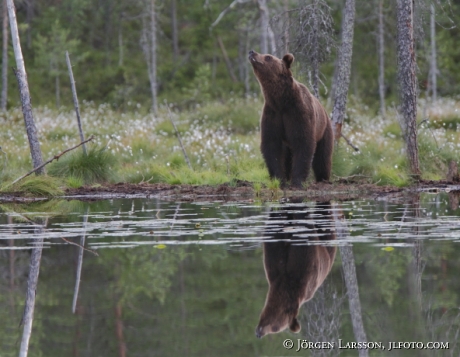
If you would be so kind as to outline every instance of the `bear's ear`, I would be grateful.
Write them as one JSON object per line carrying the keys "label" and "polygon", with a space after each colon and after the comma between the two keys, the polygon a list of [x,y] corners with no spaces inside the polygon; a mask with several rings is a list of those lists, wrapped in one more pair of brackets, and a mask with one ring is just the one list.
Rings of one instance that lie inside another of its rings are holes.
{"label": "bear's ear", "polygon": [[300,324],[297,319],[298,318],[292,318],[294,319],[290,322],[290,326],[289,327],[292,332],[296,333],[300,332],[301,328]]}
{"label": "bear's ear", "polygon": [[286,54],[283,58],[284,63],[285,62],[287,68],[290,68],[292,63],[293,63],[294,59],[294,56],[290,53]]}

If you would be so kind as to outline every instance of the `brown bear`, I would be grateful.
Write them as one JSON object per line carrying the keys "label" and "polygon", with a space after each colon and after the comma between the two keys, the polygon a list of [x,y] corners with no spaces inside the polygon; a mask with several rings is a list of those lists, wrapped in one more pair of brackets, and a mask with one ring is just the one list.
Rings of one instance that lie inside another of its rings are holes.
{"label": "brown bear", "polygon": [[[330,202],[318,203],[313,211],[311,208],[295,206],[271,213],[268,225],[265,231],[272,238],[263,243],[264,255],[264,266],[269,288],[264,306],[255,332],[257,337],[261,338],[267,334],[280,332],[288,328],[294,332],[299,332],[301,327],[297,318],[301,305],[312,298],[329,273],[335,259],[336,247],[329,245],[321,245],[316,243],[334,240],[336,236],[332,227],[333,223]],[[315,242],[312,246],[311,241]]]}
{"label": "brown bear", "polygon": [[294,59],[293,54],[286,54],[282,60],[270,54],[260,54],[251,50],[249,54],[249,59],[262,90],[265,101],[261,118],[261,150],[271,178],[279,179],[284,187],[289,180],[292,186],[300,187],[307,178],[312,165],[316,181],[328,181],[331,173],[333,146],[333,133],[330,120],[325,110],[317,98],[310,93],[306,86],[295,80],[290,69]]}

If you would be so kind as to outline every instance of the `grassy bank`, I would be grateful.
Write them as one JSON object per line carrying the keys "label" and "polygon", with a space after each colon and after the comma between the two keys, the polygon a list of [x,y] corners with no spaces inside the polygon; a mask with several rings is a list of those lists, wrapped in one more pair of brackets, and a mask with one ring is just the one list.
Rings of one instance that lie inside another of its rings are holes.
{"label": "grassy bank", "polygon": [[[47,166],[48,175],[61,178],[58,182],[64,187],[78,187],[85,184],[124,182],[136,183],[145,182],[163,182],[173,184],[217,184],[239,180],[251,181],[258,187],[272,185],[259,150],[259,119],[263,101],[256,96],[244,99],[229,99],[226,103],[214,102],[180,111],[171,106],[171,112],[164,106],[160,108],[159,114],[155,119],[139,105],[132,104],[130,113],[115,112],[109,105],[96,106],[92,103],[82,103],[82,120],[86,137],[92,134],[97,138],[89,145],[90,156],[84,157],[80,148]],[[357,102],[349,108],[343,132],[361,151],[356,152],[342,140],[336,149],[334,157],[333,180],[343,177],[379,184],[402,186],[409,184],[409,178],[403,140],[395,112],[390,109],[387,117],[370,116],[368,110]],[[420,115],[419,136],[420,156],[423,178],[436,180],[444,178],[450,160],[459,160],[460,133],[457,128],[460,123],[460,103],[452,99],[443,99],[430,106],[420,101],[419,113],[425,113],[426,122]],[[2,151],[0,177],[3,187],[16,178],[31,169],[31,160],[21,112],[18,107],[3,114],[3,129],[0,134]],[[35,117],[44,158],[47,159],[78,143],[79,139],[74,112],[70,109],[58,111],[44,107],[35,109]],[[171,122],[171,117],[175,122],[179,131],[192,168],[188,167]]]}

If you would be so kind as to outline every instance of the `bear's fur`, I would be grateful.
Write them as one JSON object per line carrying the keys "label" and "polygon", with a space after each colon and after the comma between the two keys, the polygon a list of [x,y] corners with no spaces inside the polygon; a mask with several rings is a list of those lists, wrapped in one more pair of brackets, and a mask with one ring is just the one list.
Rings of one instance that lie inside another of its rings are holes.
{"label": "bear's fur", "polygon": [[314,211],[307,207],[291,207],[283,211],[271,214],[266,233],[270,234],[271,239],[263,244],[264,256],[264,266],[269,288],[265,302],[256,331],[256,337],[261,338],[267,334],[280,332],[288,328],[294,332],[299,332],[301,327],[297,318],[301,305],[311,299],[328,275],[335,259],[336,247],[324,245],[310,245],[303,239],[295,236],[295,234],[308,234],[308,241],[322,241],[333,240],[337,237],[331,227],[332,220],[330,202],[318,204]]}
{"label": "bear's fur", "polygon": [[262,90],[265,101],[261,118],[261,150],[271,178],[278,178],[284,187],[289,180],[292,186],[300,187],[307,178],[312,165],[316,181],[328,181],[331,173],[333,146],[333,133],[330,120],[325,110],[317,98],[313,96],[305,86],[294,79],[290,69],[295,57],[291,54],[287,54],[281,59],[268,54],[259,54],[250,50],[249,59]]}

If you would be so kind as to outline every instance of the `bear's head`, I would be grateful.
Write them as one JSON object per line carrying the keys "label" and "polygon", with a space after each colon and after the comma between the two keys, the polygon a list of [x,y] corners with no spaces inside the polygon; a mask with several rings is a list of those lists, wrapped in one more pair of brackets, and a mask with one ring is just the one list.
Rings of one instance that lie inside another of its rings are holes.
{"label": "bear's head", "polygon": [[260,54],[252,50],[251,50],[248,57],[254,72],[265,94],[269,89],[269,92],[277,93],[289,83],[292,82],[292,73],[290,69],[295,57],[292,54],[288,53],[281,59],[269,54]]}
{"label": "bear's head", "polygon": [[293,332],[297,333],[300,331],[301,327],[297,317],[299,310],[299,304],[287,304],[282,301],[278,301],[269,295],[265,306],[261,314],[259,322],[255,332],[257,338],[261,338],[268,334],[278,333],[288,328]]}

